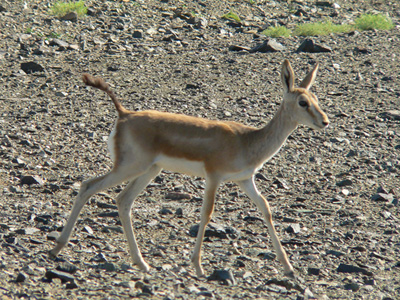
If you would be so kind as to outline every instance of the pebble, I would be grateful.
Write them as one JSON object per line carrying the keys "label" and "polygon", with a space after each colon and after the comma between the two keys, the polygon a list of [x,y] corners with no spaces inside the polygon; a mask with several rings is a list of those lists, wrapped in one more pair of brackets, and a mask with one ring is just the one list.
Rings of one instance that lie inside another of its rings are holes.
{"label": "pebble", "polygon": [[342,263],[342,264],[339,265],[337,269],[337,272],[348,273],[361,273],[368,276],[372,276],[374,274],[366,269],[352,265]]}
{"label": "pebble", "polygon": [[324,46],[317,44],[311,39],[305,39],[296,51],[297,53],[302,52],[316,53],[323,52],[332,52],[332,50],[330,47]]}
{"label": "pebble", "polygon": [[207,279],[210,281],[218,281],[226,285],[235,285],[236,283],[236,281],[231,270],[214,270],[214,271]]}

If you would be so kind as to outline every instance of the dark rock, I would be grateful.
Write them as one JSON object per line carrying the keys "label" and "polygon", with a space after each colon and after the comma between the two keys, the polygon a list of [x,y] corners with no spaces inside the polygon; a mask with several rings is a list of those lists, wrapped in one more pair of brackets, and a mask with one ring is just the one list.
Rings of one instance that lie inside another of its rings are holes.
{"label": "dark rock", "polygon": [[74,265],[70,263],[66,262],[56,267],[56,270],[59,271],[71,274],[73,274],[79,269]]}
{"label": "dark rock", "polygon": [[60,235],[60,233],[56,231],[54,231],[50,232],[47,236],[48,241],[49,240],[53,240],[53,241],[58,239]]}
{"label": "dark rock", "polygon": [[58,46],[59,48],[59,50],[64,50],[68,48],[69,47],[69,43],[66,42],[60,39],[55,38],[51,40],[50,39],[49,45],[52,46]]}
{"label": "dark rock", "polygon": [[262,252],[257,255],[257,256],[261,258],[259,259],[270,260],[274,260],[276,258],[276,254],[275,254],[271,252]]}
{"label": "dark rock", "polygon": [[[221,225],[215,224],[209,224],[206,229],[205,232],[205,237],[215,237],[223,239],[233,238],[237,238],[239,235],[238,231],[233,228],[229,227],[225,227]],[[196,237],[198,233],[199,228],[199,224],[196,224],[191,227],[189,231],[189,235],[193,237]]]}
{"label": "dark rock", "polygon": [[118,209],[116,205],[112,204],[110,204],[102,202],[98,202],[96,203],[99,208],[108,209],[113,209],[117,210]]}
{"label": "dark rock", "polygon": [[25,281],[27,277],[26,275],[22,273],[18,273],[18,274],[15,281],[18,283],[21,283]]}
{"label": "dark rock", "polygon": [[345,290],[350,290],[354,292],[358,291],[360,289],[360,285],[359,284],[355,282],[350,282],[352,283],[345,284],[344,287]]}
{"label": "dark rock", "polygon": [[172,214],[174,213],[170,210],[172,209],[166,208],[165,207],[161,209],[161,211],[160,209],[158,213],[162,215],[167,215]]}
{"label": "dark rock", "polygon": [[371,200],[381,202],[388,202],[388,203],[392,202],[394,198],[392,194],[376,193],[378,194],[374,194],[371,198]]}
{"label": "dark rock", "polygon": [[72,282],[68,282],[66,285],[66,289],[73,289],[78,288],[78,286],[74,281]]}
{"label": "dark rock", "polygon": [[300,225],[301,224],[293,224],[289,225],[286,229],[286,232],[291,233],[296,233],[294,234],[300,233],[301,230]]}
{"label": "dark rock", "polygon": [[356,266],[345,264],[340,264],[338,268],[337,269],[338,272],[345,273],[361,273],[368,276],[372,276],[373,274],[373,273],[363,268]]}
{"label": "dark rock", "polygon": [[251,49],[252,48],[236,45],[232,45],[230,46],[229,47],[229,51],[250,51]]}
{"label": "dark rock", "polygon": [[347,186],[351,186],[353,183],[353,181],[349,179],[344,179],[346,180],[343,180],[339,182],[336,183],[337,186],[342,187]]}
{"label": "dark rock", "polygon": [[290,189],[290,187],[288,183],[284,179],[280,178],[276,178],[274,182],[272,183],[275,184],[279,187],[277,188]]}
{"label": "dark rock", "polygon": [[43,72],[44,70],[43,66],[37,63],[33,62],[23,62],[25,63],[21,63],[21,69],[27,74],[31,74],[37,72]]}
{"label": "dark rock", "polygon": [[119,215],[117,211],[115,212],[108,212],[100,213],[96,216],[100,217],[113,218],[115,218],[119,216]]}
{"label": "dark rock", "polygon": [[304,291],[304,287],[300,286],[299,284],[287,279],[282,280],[277,278],[274,278],[269,280],[264,284],[269,285],[275,285],[283,287],[287,289],[288,290],[294,289],[295,290],[302,292]]}
{"label": "dark rock", "polygon": [[308,270],[308,274],[310,275],[314,275],[318,276],[319,275],[321,270],[319,269],[321,268],[317,268],[309,267]]}
{"label": "dark rock", "polygon": [[214,271],[207,279],[210,281],[219,281],[223,283],[221,284],[231,285],[235,285],[236,283],[235,279],[231,270],[214,270]]}
{"label": "dark rock", "polygon": [[165,198],[169,200],[181,200],[190,199],[193,197],[190,194],[178,192],[170,192],[166,194]]}
{"label": "dark rock", "polygon": [[247,216],[242,219],[246,222],[252,223],[257,222],[264,222],[264,220],[260,218],[252,216]]}
{"label": "dark rock", "polygon": [[63,283],[68,282],[74,282],[74,278],[71,274],[64,272],[56,270],[47,270],[45,274],[46,279],[47,279],[50,281],[52,281],[52,279],[56,278],[60,279]]}
{"label": "dark rock", "polygon": [[332,49],[326,46],[322,46],[314,43],[314,41],[310,39],[305,39],[296,51],[296,53],[303,52],[313,53],[326,52],[332,52]]}
{"label": "dark rock", "polygon": [[384,112],[380,114],[381,117],[387,119],[400,120],[400,110],[390,110],[385,112]]}
{"label": "dark rock", "polygon": [[176,215],[180,217],[184,216],[183,215],[183,209],[181,208],[177,208],[175,212],[175,216]]}
{"label": "dark rock", "polygon": [[29,185],[36,184],[40,185],[44,185],[44,180],[38,176],[36,175],[32,176],[30,175],[26,175],[28,176],[23,176],[20,181],[21,186],[22,185],[25,184]]}
{"label": "dark rock", "polygon": [[281,44],[275,40],[273,39],[272,39],[264,41],[262,44],[259,44],[254,47],[250,49],[250,52],[260,52],[264,53],[271,52],[279,52],[285,50],[286,48]]}
{"label": "dark rock", "polygon": [[141,30],[135,30],[134,32],[133,30],[132,37],[135,38],[139,38],[137,39],[143,38],[144,34],[143,36],[143,31]]}
{"label": "dark rock", "polygon": [[339,251],[333,250],[329,250],[325,253],[328,255],[333,255],[337,257],[345,256],[346,254],[346,253]]}
{"label": "dark rock", "polygon": [[108,262],[104,262],[106,263],[99,264],[97,267],[100,269],[102,269],[108,272],[113,272],[117,271],[117,266],[116,268],[115,264]]}
{"label": "dark rock", "polygon": [[78,14],[76,12],[72,11],[73,12],[69,12],[65,14],[65,15],[60,18],[62,20],[76,22],[78,18]]}

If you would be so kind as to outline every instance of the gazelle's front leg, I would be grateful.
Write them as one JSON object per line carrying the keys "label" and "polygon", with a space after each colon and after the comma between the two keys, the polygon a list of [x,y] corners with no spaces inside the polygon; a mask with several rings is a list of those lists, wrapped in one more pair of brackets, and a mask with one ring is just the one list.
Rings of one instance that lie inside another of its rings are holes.
{"label": "gazelle's front leg", "polygon": [[196,271],[197,276],[200,277],[204,276],[204,272],[201,266],[201,249],[207,224],[210,222],[214,208],[215,199],[215,195],[217,190],[220,183],[220,179],[210,176],[206,178],[206,186],[205,191],[204,198],[201,211],[201,219],[198,232],[194,249],[193,254],[191,259]]}
{"label": "gazelle's front leg", "polygon": [[152,166],[148,172],[131,181],[119,195],[116,201],[118,208],[120,220],[122,224],[128,243],[131,256],[135,264],[144,272],[148,272],[150,268],[143,258],[137,244],[130,217],[132,204],[134,200],[139,194],[148,184],[160,171],[160,168],[156,166]]}
{"label": "gazelle's front leg", "polygon": [[274,228],[273,224],[271,211],[268,202],[259,192],[256,187],[254,181],[254,177],[250,178],[250,179],[238,182],[240,188],[247,194],[249,198],[253,200],[257,206],[261,211],[267,223],[268,230],[275,250],[277,252],[277,256],[279,260],[283,265],[285,271],[285,275],[289,277],[294,277],[294,271],[288,259],[285,251],[282,246]]}

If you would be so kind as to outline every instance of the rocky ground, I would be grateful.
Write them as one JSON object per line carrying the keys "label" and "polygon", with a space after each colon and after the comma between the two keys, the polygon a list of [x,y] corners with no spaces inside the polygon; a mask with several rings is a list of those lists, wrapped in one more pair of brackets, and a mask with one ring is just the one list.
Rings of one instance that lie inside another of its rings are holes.
{"label": "rocky ground", "polygon": [[[110,299],[129,298],[178,299],[206,298],[227,299],[398,299],[400,295],[400,227],[399,218],[400,86],[400,2],[396,1],[261,1],[155,1],[86,1],[89,16],[64,21],[47,13],[52,1],[4,1],[0,2],[0,139],[0,293],[3,299]],[[313,90],[320,98],[320,104],[330,117],[331,124],[325,132],[319,132],[301,127],[289,139],[278,155],[257,174],[257,185],[270,202],[278,233],[299,278],[295,280],[285,278],[270,241],[266,226],[255,206],[235,185],[228,183],[220,187],[214,217],[204,244],[203,264],[208,278],[197,279],[189,258],[194,245],[193,226],[198,223],[204,180],[164,171],[135,202],[132,213],[134,227],[145,259],[153,267],[149,274],[143,274],[131,263],[114,200],[121,186],[103,192],[92,198],[84,209],[71,241],[55,261],[47,258],[47,251],[54,246],[54,238],[64,225],[82,180],[107,172],[112,165],[106,149],[106,141],[116,115],[111,101],[102,92],[83,86],[80,74],[87,72],[104,77],[112,86],[126,107],[135,110],[153,109],[223,120],[235,120],[254,126],[263,126],[272,116],[281,102],[280,67],[284,57],[289,59],[300,78],[317,62],[321,63],[319,74]],[[319,53],[296,52],[304,37],[277,38],[282,47],[278,52],[239,51],[241,47],[253,48],[268,39],[259,33],[267,26],[281,24],[293,29],[297,23],[330,20],[337,23],[349,23],[366,11],[387,13],[397,26],[391,31],[356,32],[312,38],[315,43],[332,51]],[[235,11],[243,20],[240,24],[220,18],[229,11]]]}

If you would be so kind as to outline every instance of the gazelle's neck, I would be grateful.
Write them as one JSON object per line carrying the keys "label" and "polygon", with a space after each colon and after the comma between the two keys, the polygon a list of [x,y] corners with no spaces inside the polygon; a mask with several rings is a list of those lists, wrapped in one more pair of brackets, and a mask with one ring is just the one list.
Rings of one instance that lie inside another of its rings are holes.
{"label": "gazelle's neck", "polygon": [[263,163],[268,160],[277,153],[282,146],[285,142],[288,137],[297,127],[297,123],[294,121],[292,119],[289,112],[285,108],[285,103],[282,103],[278,111],[270,122],[265,126],[254,133],[254,140],[253,145],[254,149],[252,152],[254,162]]}

